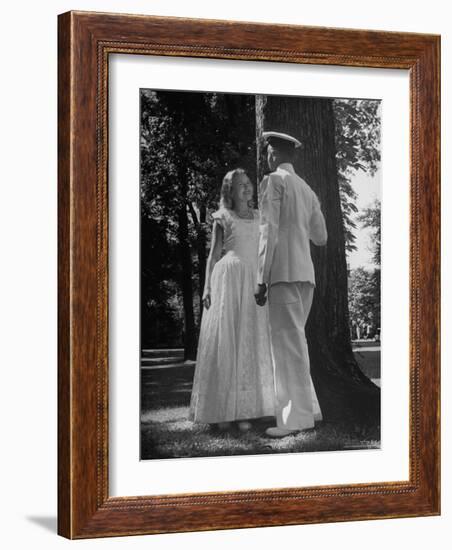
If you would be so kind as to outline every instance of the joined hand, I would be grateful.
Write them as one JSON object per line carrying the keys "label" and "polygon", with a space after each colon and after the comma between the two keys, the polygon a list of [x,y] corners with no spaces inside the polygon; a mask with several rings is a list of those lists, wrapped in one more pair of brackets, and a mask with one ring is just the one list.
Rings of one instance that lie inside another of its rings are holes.
{"label": "joined hand", "polygon": [[267,288],[266,284],[258,284],[254,295],[255,296],[256,304],[259,306],[264,306],[267,300],[266,291],[267,293]]}

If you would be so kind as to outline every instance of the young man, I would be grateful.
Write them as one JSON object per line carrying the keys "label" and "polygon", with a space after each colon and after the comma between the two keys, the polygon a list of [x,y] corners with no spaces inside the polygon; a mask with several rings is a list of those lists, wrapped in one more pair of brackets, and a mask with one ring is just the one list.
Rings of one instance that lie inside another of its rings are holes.
{"label": "young man", "polygon": [[263,136],[267,142],[267,160],[271,173],[262,180],[260,191],[260,202],[261,218],[257,287],[255,295],[257,305],[265,305],[268,290],[272,348],[275,364],[276,408],[276,426],[268,429],[266,434],[272,437],[283,437],[295,431],[312,428],[314,424],[313,389],[310,375],[309,356],[305,333],[305,326],[311,307],[315,282],[314,269],[310,251],[310,241],[319,246],[325,245],[327,241],[326,225],[317,196],[303,179],[295,173],[293,166],[295,151],[301,144],[296,138],[279,132],[264,132]]}

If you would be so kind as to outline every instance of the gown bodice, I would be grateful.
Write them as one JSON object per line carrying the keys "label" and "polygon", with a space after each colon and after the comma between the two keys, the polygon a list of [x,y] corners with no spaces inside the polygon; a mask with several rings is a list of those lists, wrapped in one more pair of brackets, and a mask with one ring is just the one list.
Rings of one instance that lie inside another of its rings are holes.
{"label": "gown bodice", "polygon": [[253,218],[249,219],[241,218],[233,211],[226,209],[221,209],[214,214],[214,219],[218,220],[221,224],[223,228],[223,246],[226,256],[237,258],[244,262],[255,264],[257,263],[259,234],[259,215],[258,211],[253,210]]}

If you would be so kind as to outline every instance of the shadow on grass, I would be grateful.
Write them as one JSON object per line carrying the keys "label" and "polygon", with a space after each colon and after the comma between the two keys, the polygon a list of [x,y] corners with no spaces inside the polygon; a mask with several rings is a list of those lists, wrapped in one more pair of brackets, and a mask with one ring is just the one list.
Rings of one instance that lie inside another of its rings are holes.
{"label": "shadow on grass", "polygon": [[355,350],[354,356],[357,361],[359,366],[364,374],[371,379],[379,379],[381,375],[381,371],[380,350],[376,351],[365,351],[364,347],[363,351]]}
{"label": "shadow on grass", "polygon": [[180,367],[176,367],[165,369],[143,369],[141,372],[141,411],[156,410],[169,407],[188,406],[190,402],[191,391],[194,373],[194,366],[190,365],[181,365]]}
{"label": "shadow on grass", "polygon": [[274,418],[258,419],[252,422],[252,429],[245,433],[240,432],[235,425],[223,433],[211,425],[195,424],[188,419],[188,415],[194,369],[191,365],[167,369],[151,369],[142,371],[141,388],[141,459],[181,458],[194,457],[242,455],[297,452],[333,451],[357,449],[378,449],[380,445],[380,432],[378,428],[364,430],[356,426],[322,423],[316,424],[315,428],[294,434],[282,439],[272,439],[265,436],[266,428],[274,425]]}

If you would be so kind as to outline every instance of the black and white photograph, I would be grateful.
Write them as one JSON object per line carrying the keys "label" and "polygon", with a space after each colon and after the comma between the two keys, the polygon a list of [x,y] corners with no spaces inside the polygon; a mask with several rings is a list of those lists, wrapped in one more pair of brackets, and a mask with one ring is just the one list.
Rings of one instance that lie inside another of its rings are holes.
{"label": "black and white photograph", "polygon": [[377,98],[337,98],[144,89],[140,89],[140,401],[140,460],[156,459],[380,449],[381,367],[381,101]]}
{"label": "black and white photograph", "polygon": [[448,1],[396,2],[259,0],[218,2],[171,0],[53,0],[34,2],[17,1],[2,4],[1,169],[1,363],[4,374],[0,402],[2,425],[2,545],[5,550],[122,550],[171,550],[283,550],[386,550],[402,545],[410,550],[449,549],[452,533],[452,379],[452,286],[452,159],[452,20]]}

